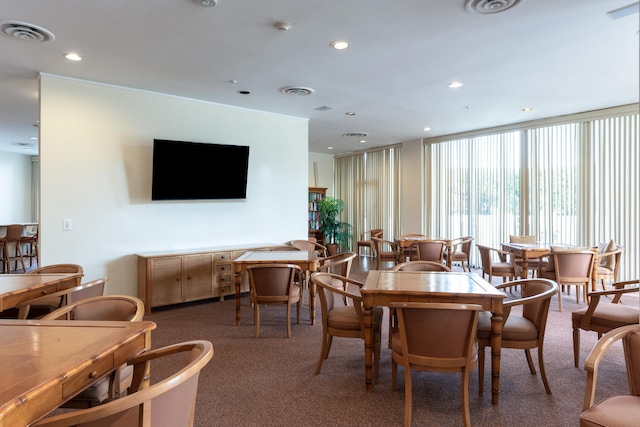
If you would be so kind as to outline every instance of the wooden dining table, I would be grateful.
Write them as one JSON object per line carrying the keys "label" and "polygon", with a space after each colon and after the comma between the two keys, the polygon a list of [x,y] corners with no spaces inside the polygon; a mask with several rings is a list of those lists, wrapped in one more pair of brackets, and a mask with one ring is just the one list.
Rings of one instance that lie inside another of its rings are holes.
{"label": "wooden dining table", "polygon": [[82,273],[57,273],[55,274],[0,274],[0,311],[2,311],[16,307],[20,303],[27,301],[56,292],[71,288],[81,284]]}
{"label": "wooden dining table", "polygon": [[366,282],[360,291],[362,296],[363,306],[363,317],[365,337],[365,379],[367,393],[373,390],[372,373],[373,339],[372,318],[372,307],[383,306],[388,307],[391,302],[445,302],[478,304],[491,313],[492,404],[498,404],[499,398],[500,362],[502,326],[503,300],[506,295],[475,273],[451,272],[431,272],[375,270],[369,272]]}
{"label": "wooden dining table", "polygon": [[114,370],[132,357],[151,347],[151,331],[157,326],[151,321],[134,322],[82,321],[0,320],[0,339],[2,346],[0,353],[0,364],[2,371],[0,378],[0,426],[26,426],[34,422],[62,404],[103,376]]}
{"label": "wooden dining table", "polygon": [[234,260],[235,284],[236,318],[236,325],[240,325],[242,273],[251,265],[268,264],[291,264],[299,266],[305,273],[306,277],[305,282],[309,284],[310,311],[311,325],[315,324],[316,306],[315,298],[316,290],[315,284],[309,280],[309,274],[316,271],[321,266],[322,257],[319,257],[316,251],[306,251],[292,250],[290,251],[252,251],[246,252],[241,256]]}
{"label": "wooden dining table", "polygon": [[550,252],[550,245],[545,243],[534,243],[530,244],[512,243],[502,243],[501,246],[503,251],[510,253],[512,257],[522,259],[522,269],[526,272],[529,268],[529,261],[535,259],[539,259]]}

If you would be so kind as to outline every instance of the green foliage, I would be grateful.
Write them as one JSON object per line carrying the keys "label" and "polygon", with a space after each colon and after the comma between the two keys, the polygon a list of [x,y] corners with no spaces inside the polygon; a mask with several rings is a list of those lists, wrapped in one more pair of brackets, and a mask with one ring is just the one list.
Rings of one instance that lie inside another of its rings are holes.
{"label": "green foliage", "polygon": [[318,207],[320,214],[320,219],[322,224],[321,229],[324,235],[326,244],[337,244],[344,249],[348,249],[350,240],[352,236],[352,228],[350,224],[340,221],[339,218],[344,209],[344,202],[340,199],[328,196],[320,200]]}

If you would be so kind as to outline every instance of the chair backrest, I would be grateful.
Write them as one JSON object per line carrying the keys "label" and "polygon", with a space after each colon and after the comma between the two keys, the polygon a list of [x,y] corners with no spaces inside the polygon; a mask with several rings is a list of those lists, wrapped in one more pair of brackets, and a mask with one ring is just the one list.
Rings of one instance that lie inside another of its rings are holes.
{"label": "chair backrest", "polygon": [[301,251],[307,251],[311,252],[315,251],[320,253],[321,256],[327,256],[327,248],[316,241],[306,240],[291,240],[291,245]]}
{"label": "chair backrest", "polygon": [[81,300],[104,295],[104,291],[106,283],[108,280],[108,276],[103,278],[97,279],[80,285],[74,288],[71,288],[69,293],[67,295],[67,304],[72,304],[76,302]]}
{"label": "chair backrest", "polygon": [[144,313],[144,305],[143,301],[136,297],[125,295],[108,295],[106,296],[100,296],[84,299],[60,308],[42,317],[42,320],[93,320],[116,321],[139,321],[143,319]]}
{"label": "chair backrest", "polygon": [[555,266],[556,281],[567,283],[589,283],[591,280],[596,253],[589,250],[567,250],[569,251],[552,252],[553,261]]}
{"label": "chair backrest", "polygon": [[83,273],[83,269],[80,265],[74,264],[53,264],[51,265],[43,266],[32,270],[26,273],[29,274],[47,274],[70,273]]}
{"label": "chair backrest", "polygon": [[[131,359],[128,364],[134,366],[134,383],[131,388],[133,392],[123,397],[89,409],[76,411],[45,418],[32,425],[41,427],[78,426],[86,427],[93,426],[161,427],[193,426],[198,382],[200,372],[211,359],[214,353],[212,344],[208,341],[189,341],[145,352]],[[178,371],[145,388],[140,388],[147,362],[153,363],[154,359],[167,358],[181,353],[187,356],[185,362],[172,364],[170,366],[178,366]]]}
{"label": "chair backrest", "polygon": [[319,269],[319,271],[331,273],[346,277],[349,276],[353,260],[357,255],[356,253],[352,252],[344,252],[324,258],[322,261],[322,265]]}
{"label": "chair backrest", "polygon": [[452,270],[445,265],[441,263],[432,261],[409,261],[397,265],[393,267],[393,271],[436,271],[449,272]]}
{"label": "chair backrest", "polygon": [[20,224],[12,224],[7,226],[5,239],[7,244],[17,244],[20,240],[24,232],[24,226]]}
{"label": "chair backrest", "polygon": [[474,237],[470,236],[467,236],[463,238],[463,239],[460,246],[460,250],[468,256],[470,256],[472,244]]}
{"label": "chair backrest", "polygon": [[393,302],[390,307],[397,309],[399,332],[402,345],[403,357],[413,367],[424,367],[432,370],[445,372],[458,371],[467,366],[472,366],[477,363],[477,352],[475,344],[478,318],[479,312],[483,310],[482,306],[474,304]]}
{"label": "chair backrest", "polygon": [[418,260],[442,262],[444,255],[444,251],[446,246],[446,242],[442,241],[434,240],[419,240],[415,244],[417,250]]}
{"label": "chair backrest", "polygon": [[257,298],[263,301],[287,301],[290,295],[293,284],[295,279],[296,273],[302,271],[299,266],[291,264],[262,264],[252,265],[247,268],[250,285],[250,290],[252,297]]}
{"label": "chair backrest", "polygon": [[370,236],[372,237],[383,238],[384,231],[382,230],[384,229],[372,229],[370,232]]}

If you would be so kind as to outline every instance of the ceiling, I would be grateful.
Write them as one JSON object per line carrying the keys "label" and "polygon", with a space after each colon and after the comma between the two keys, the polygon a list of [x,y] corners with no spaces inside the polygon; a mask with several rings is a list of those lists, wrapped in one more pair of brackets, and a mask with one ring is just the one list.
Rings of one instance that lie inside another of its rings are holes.
{"label": "ceiling", "polygon": [[[3,0],[0,21],[18,21],[48,30],[56,39],[40,43],[23,37],[0,36],[0,150],[37,154],[37,141],[38,101],[37,77],[39,72],[168,94],[309,119],[309,151],[321,153],[343,153],[412,140],[634,103],[639,101],[639,20],[638,13],[612,20],[606,12],[634,3],[630,0],[523,0],[502,12],[485,14],[465,10],[465,0],[351,0],[331,1],[291,0],[211,0],[216,6],[203,8],[199,0],[55,0]],[[304,96],[281,93],[284,87],[312,88],[314,93]],[[484,7],[498,7],[518,0],[474,0]],[[338,51],[329,45],[336,40],[348,41],[350,48]],[[73,51],[84,59],[76,63],[62,57]],[[279,30],[273,23],[280,21],[289,22],[289,30]],[[455,90],[446,86],[455,80],[464,84]],[[351,133],[366,133],[367,137],[344,137]]]}

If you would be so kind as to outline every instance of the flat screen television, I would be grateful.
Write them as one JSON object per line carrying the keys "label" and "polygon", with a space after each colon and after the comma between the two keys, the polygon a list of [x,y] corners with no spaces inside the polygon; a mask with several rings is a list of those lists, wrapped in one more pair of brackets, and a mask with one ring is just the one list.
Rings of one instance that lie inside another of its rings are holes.
{"label": "flat screen television", "polygon": [[154,139],[152,173],[152,194],[151,199],[155,201],[188,200],[245,199],[246,194],[249,154],[249,146],[244,146],[202,143],[159,139]]}

